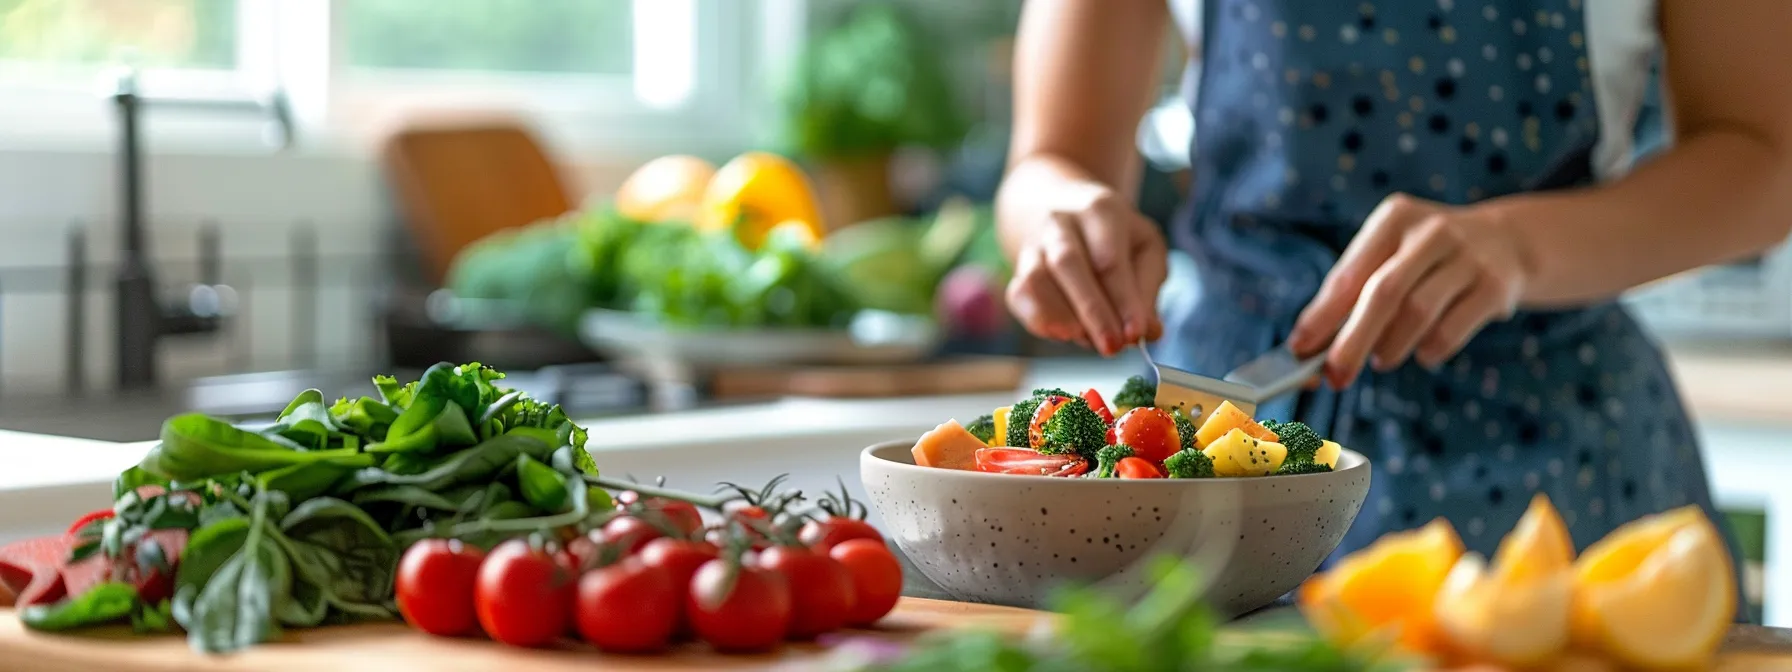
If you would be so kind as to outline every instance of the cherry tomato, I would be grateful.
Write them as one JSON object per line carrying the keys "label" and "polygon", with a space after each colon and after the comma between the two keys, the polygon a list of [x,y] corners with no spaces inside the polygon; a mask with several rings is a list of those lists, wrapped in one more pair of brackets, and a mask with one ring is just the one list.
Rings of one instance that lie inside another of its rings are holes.
{"label": "cherry tomato", "polygon": [[494,640],[515,646],[532,647],[548,644],[568,631],[576,589],[576,578],[553,553],[521,539],[513,539],[497,546],[481,565],[476,577],[474,600],[479,623]]}
{"label": "cherry tomato", "polygon": [[711,543],[667,538],[660,538],[649,542],[636,557],[644,564],[665,569],[674,581],[681,606],[683,596],[689,589],[691,578],[704,563],[719,557],[718,548]]}
{"label": "cherry tomato", "polygon": [[67,534],[72,535],[76,534],[85,526],[95,521],[106,520],[113,518],[116,515],[114,510],[110,508],[98,510],[85,514],[76,520],[67,530]]}
{"label": "cherry tomato", "polygon": [[1029,443],[1032,448],[1037,449],[1043,445],[1042,431],[1045,423],[1054,415],[1063,404],[1071,400],[1067,397],[1053,395],[1041,402],[1035,411],[1029,423],[1028,430]]}
{"label": "cherry tomato", "polygon": [[625,555],[633,555],[651,541],[664,536],[660,529],[643,519],[633,516],[620,516],[609,521],[602,529],[602,540],[617,545],[623,549]]}
{"label": "cherry tomato", "polygon": [[398,566],[395,587],[398,607],[405,620],[417,629],[438,636],[461,636],[473,634],[478,628],[474,597],[476,580],[486,553],[482,550],[453,539],[424,539],[411,545],[402,556]]}
{"label": "cherry tomato", "polygon": [[1180,449],[1180,436],[1170,413],[1154,407],[1141,407],[1130,410],[1115,423],[1116,441],[1132,447],[1136,456],[1158,465]]}
{"label": "cherry tomato", "polygon": [[[757,550],[763,550],[771,545],[760,530],[770,522],[770,515],[762,506],[738,503],[728,510],[727,514],[731,520],[741,522],[747,529],[752,549]],[[718,541],[711,540],[719,547],[725,545]]]}
{"label": "cherry tomato", "polygon": [[1115,417],[1107,404],[1098,391],[1094,388],[1090,388],[1083,393],[1082,396],[1089,406],[1101,416],[1105,422],[1111,425],[1115,421]]}
{"label": "cherry tomato", "polygon": [[686,613],[693,630],[700,638],[719,651],[730,652],[760,651],[772,648],[785,637],[792,618],[791,592],[785,577],[780,573],[750,564],[744,564],[738,568],[732,590],[725,592],[729,570],[725,559],[707,561],[693,576],[686,604]]}
{"label": "cherry tomato", "polygon": [[831,517],[824,520],[813,520],[805,524],[799,533],[799,540],[804,544],[820,552],[824,553],[834,545],[848,540],[862,538],[884,541],[882,534],[873,526],[862,520],[849,517]]}
{"label": "cherry tomato", "polygon": [[843,627],[855,604],[855,585],[851,574],[841,563],[827,555],[802,547],[776,546],[764,552],[760,558],[761,566],[783,574],[790,588],[792,615],[786,638],[796,640],[807,640]]}
{"label": "cherry tomato", "polygon": [[689,502],[653,497],[643,498],[637,491],[625,491],[616,496],[617,509],[624,509],[639,501],[647,509],[658,513],[675,528],[682,531],[686,535],[694,534],[703,527],[702,517],[696,506]]}
{"label": "cherry tomato", "polygon": [[1163,474],[1155,464],[1139,457],[1124,457],[1116,464],[1116,470],[1119,478],[1128,479],[1147,479],[1164,478]]}
{"label": "cherry tomato", "polygon": [[854,605],[846,620],[847,625],[855,627],[871,626],[894,609],[901,596],[903,579],[901,566],[885,543],[865,539],[848,540],[833,547],[827,554],[846,568],[851,577],[854,590]]}
{"label": "cherry tomato", "polygon": [[667,646],[679,621],[683,592],[667,569],[632,559],[588,572],[579,579],[574,617],[577,630],[586,641],[603,650],[626,653],[642,653],[660,650]]}
{"label": "cherry tomato", "polygon": [[1047,455],[1034,450],[1019,448],[986,448],[975,451],[975,459],[979,472],[1052,476],[1073,476],[1088,471],[1088,460],[1074,455]]}

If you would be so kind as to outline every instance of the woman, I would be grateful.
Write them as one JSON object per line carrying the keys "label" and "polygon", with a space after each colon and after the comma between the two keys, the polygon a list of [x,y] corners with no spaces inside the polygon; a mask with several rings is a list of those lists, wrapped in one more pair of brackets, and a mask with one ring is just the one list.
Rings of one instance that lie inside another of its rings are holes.
{"label": "woman", "polygon": [[[1161,0],[1032,0],[1024,12],[1017,43],[1016,115],[1010,170],[998,198],[1001,232],[1017,270],[1007,295],[1017,318],[1039,336],[1084,343],[1107,355],[1149,339],[1159,361],[1216,376],[1283,342],[1302,353],[1326,352],[1323,387],[1268,405],[1261,416],[1298,419],[1371,457],[1378,466],[1369,498],[1338,552],[1359,549],[1381,534],[1447,516],[1470,548],[1490,553],[1536,492],[1549,494],[1582,548],[1629,519],[1689,503],[1712,506],[1695,440],[1659,350],[1614,300],[1624,290],[1680,271],[1757,254],[1784,240],[1792,223],[1792,86],[1792,3],[1613,0],[1211,0],[1189,10],[1184,33],[1197,50],[1187,92],[1196,122],[1192,201],[1171,228],[1170,242],[1197,261],[1201,301],[1155,313],[1157,289],[1165,277],[1166,244],[1156,227],[1129,207],[1140,171],[1131,140],[1153,92],[1173,10]],[[1630,171],[1633,130],[1658,45],[1675,140],[1671,148]]]}

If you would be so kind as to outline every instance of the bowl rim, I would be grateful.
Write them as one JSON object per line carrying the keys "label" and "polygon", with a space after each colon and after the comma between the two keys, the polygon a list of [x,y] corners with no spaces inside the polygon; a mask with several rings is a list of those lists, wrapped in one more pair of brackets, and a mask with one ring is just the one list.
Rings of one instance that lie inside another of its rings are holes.
{"label": "bowl rim", "polygon": [[930,473],[944,472],[959,477],[1018,479],[1003,482],[1023,483],[1027,482],[1078,483],[1093,485],[1123,482],[1133,484],[1126,487],[1171,487],[1176,485],[1261,482],[1287,482],[1281,479],[1325,479],[1360,470],[1370,470],[1370,460],[1360,452],[1341,447],[1339,462],[1352,461],[1349,465],[1332,471],[1312,474],[1270,475],[1254,477],[1226,477],[1191,479],[1115,479],[1071,478],[1024,474],[1001,474],[967,470],[927,467],[891,459],[879,454],[883,450],[912,449],[916,442],[912,440],[891,440],[870,445],[860,451],[861,465],[871,462],[883,463],[882,466],[917,475],[923,470]]}

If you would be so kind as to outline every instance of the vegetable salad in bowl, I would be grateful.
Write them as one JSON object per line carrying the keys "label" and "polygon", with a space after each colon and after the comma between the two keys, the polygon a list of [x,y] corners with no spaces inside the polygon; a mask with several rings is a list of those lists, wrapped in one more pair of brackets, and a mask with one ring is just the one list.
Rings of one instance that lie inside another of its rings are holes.
{"label": "vegetable salad in bowl", "polygon": [[1198,427],[1182,410],[1155,407],[1155,388],[1140,376],[1130,377],[1116,393],[1111,407],[1095,388],[1076,395],[1060,389],[1037,388],[1029,396],[964,425],[952,419],[920,437],[913,449],[915,464],[926,467],[1053,477],[1143,479],[1283,476],[1331,472],[1343,449],[1300,422],[1259,421],[1229,402],[1220,404]]}

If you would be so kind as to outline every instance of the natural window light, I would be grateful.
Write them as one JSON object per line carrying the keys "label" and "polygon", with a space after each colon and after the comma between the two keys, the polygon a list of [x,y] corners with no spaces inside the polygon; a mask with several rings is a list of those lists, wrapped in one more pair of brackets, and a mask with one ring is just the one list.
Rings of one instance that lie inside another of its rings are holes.
{"label": "natural window light", "polygon": [[[278,89],[298,110],[302,138],[357,133],[395,114],[424,109],[505,110],[533,116],[552,133],[564,128],[588,139],[602,133],[621,139],[689,127],[716,134],[715,120],[743,106],[744,79],[759,76],[772,44],[783,43],[791,29],[773,25],[781,18],[800,17],[799,0],[0,0],[0,140],[9,136],[105,137],[113,123],[103,97],[124,65],[138,69],[143,94],[153,99],[265,97]],[[785,34],[777,40],[761,34],[768,30]]]}

